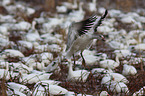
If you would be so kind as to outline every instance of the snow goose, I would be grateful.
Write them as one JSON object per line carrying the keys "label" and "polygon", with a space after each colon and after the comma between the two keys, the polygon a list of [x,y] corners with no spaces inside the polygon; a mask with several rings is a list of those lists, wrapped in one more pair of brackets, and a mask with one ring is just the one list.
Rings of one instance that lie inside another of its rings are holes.
{"label": "snow goose", "polygon": [[[85,61],[86,65],[93,65],[98,61],[100,60],[101,56],[100,55],[96,56],[95,55],[96,52],[95,51],[85,50],[84,49],[83,54]],[[78,59],[81,61],[80,59],[82,58]]]}
{"label": "snow goose", "polygon": [[114,81],[121,82],[125,83],[125,84],[129,83],[129,82],[126,77],[121,74],[117,73],[111,73],[109,74],[113,77]]}
{"label": "snow goose", "polygon": [[7,58],[8,56],[11,57],[24,57],[23,53],[18,50],[10,49],[5,49],[2,53],[2,58]]}
{"label": "snow goose", "polygon": [[118,49],[127,49],[128,47],[128,46],[120,42],[114,40],[107,43],[109,44],[111,48]]}
{"label": "snow goose", "polygon": [[8,89],[7,91],[7,95],[10,96],[30,96],[28,95],[27,95],[17,90],[13,90],[12,92],[12,89]]}
{"label": "snow goose", "polygon": [[63,1],[62,6],[64,6],[68,9],[77,9],[78,5],[77,4],[77,0],[72,0],[74,1],[73,4],[68,2],[64,2]]}
{"label": "snow goose", "polygon": [[117,60],[115,61],[111,59],[105,59],[100,61],[99,63],[100,67],[107,68],[108,68],[108,69],[111,73],[112,69],[114,69],[120,65],[119,59],[117,54],[115,59]]}
{"label": "snow goose", "polygon": [[84,19],[85,12],[82,7],[84,3],[82,2],[80,2],[79,5],[79,10],[74,10],[70,13],[69,14],[67,20],[68,21],[72,21],[75,22],[73,21],[78,22]]}
{"label": "snow goose", "polygon": [[65,6],[57,6],[56,8],[58,13],[66,13],[67,11],[67,7]]}
{"label": "snow goose", "polygon": [[63,2],[61,6],[57,6],[56,8],[58,13],[65,13],[78,8],[77,0],[74,0],[73,4],[68,2]]}
{"label": "snow goose", "polygon": [[96,0],[91,0],[93,1],[89,3],[89,9],[91,12],[95,12],[97,10],[96,5]]}
{"label": "snow goose", "polygon": [[9,87],[10,88],[23,93],[27,93],[27,95],[28,95],[32,94],[30,90],[27,86],[23,85],[13,82],[9,82],[7,83]]}
{"label": "snow goose", "polygon": [[96,56],[92,55],[86,55],[84,56],[83,54],[85,61],[86,65],[95,65],[96,62],[99,61],[100,58]]}
{"label": "snow goose", "polygon": [[[26,40],[32,42],[34,42],[40,40],[40,37],[39,32],[35,29],[35,25],[38,23],[35,21],[33,21],[32,24],[31,28],[32,27],[30,31],[29,29],[29,31],[25,36]],[[32,37],[33,37],[33,38],[32,39]]]}
{"label": "snow goose", "polygon": [[97,27],[100,26],[100,25],[102,21],[106,16],[108,12],[107,10],[106,10],[104,15],[101,17],[97,19],[96,15],[91,17],[90,18],[80,22],[71,23],[73,24],[69,27],[69,29],[67,43],[66,52],[66,56],[69,60],[70,59],[72,55],[73,55],[79,51],[81,51],[81,56],[83,59],[84,65],[85,63],[85,61],[82,54],[83,50],[87,47],[90,46],[91,42],[92,44],[93,39],[99,39],[101,37],[103,40],[103,36],[101,35],[102,36],[95,34],[96,30],[97,32]]}
{"label": "snow goose", "polygon": [[29,30],[31,28],[31,24],[25,21],[22,21],[16,24],[13,24],[15,25],[11,28],[14,30],[24,30],[22,31]]}
{"label": "snow goose", "polygon": [[105,68],[93,68],[91,71],[92,74],[97,73],[109,73],[109,71],[104,69]]}
{"label": "snow goose", "polygon": [[9,63],[9,64],[11,71],[16,71],[22,74],[25,73],[30,73],[33,69],[33,67],[32,66],[28,67],[28,66],[20,62],[16,63]]}
{"label": "snow goose", "polygon": [[114,52],[116,56],[115,59],[120,65],[119,57],[120,58],[130,56],[133,54],[129,51],[131,50],[124,49],[120,50],[122,49],[118,50],[115,50]]}
{"label": "snow goose", "polygon": [[86,81],[88,77],[90,72],[89,72],[86,70],[79,70],[73,71],[72,65],[73,65],[71,61],[70,59],[67,60],[70,60],[69,63],[69,69],[67,79],[71,81],[78,81],[76,80],[85,82]]}
{"label": "snow goose", "polygon": [[[120,93],[128,93],[129,91],[128,87],[127,86],[127,85],[122,82],[110,82],[112,83],[108,86],[107,87],[110,91]],[[119,96],[120,96],[120,95],[119,94]]]}
{"label": "snow goose", "polygon": [[49,90],[50,94],[55,95],[61,94],[59,95],[64,94],[65,94],[69,91],[64,88],[60,86],[56,85],[49,85]]}
{"label": "snow goose", "polygon": [[133,30],[129,32],[127,37],[129,38],[133,38],[139,43],[143,43],[143,39],[145,38],[145,31],[141,30]]}
{"label": "snow goose", "polygon": [[118,82],[122,82],[126,84],[126,83],[130,83],[129,82],[126,78],[126,76],[125,78],[122,74],[116,73],[109,73],[103,77],[101,81],[101,84],[106,85],[107,85],[107,86],[111,84],[112,81]]}
{"label": "snow goose", "polygon": [[19,79],[20,82],[32,84],[33,83],[35,83],[42,80],[48,80],[49,78],[52,74],[53,73],[46,73],[40,72],[38,73],[24,74],[23,73],[22,78]]}
{"label": "snow goose", "polygon": [[102,91],[100,94],[100,96],[110,96],[107,91]]}
{"label": "snow goose", "polygon": [[115,58],[119,58],[129,56],[131,55],[131,52],[130,51],[126,49],[127,50],[123,49],[125,50],[115,50],[114,53],[115,53],[117,57]]}
{"label": "snow goose", "polygon": [[123,68],[122,74],[125,75],[134,75],[138,72],[137,71],[135,67],[130,65],[125,64],[124,63]]}
{"label": "snow goose", "polygon": [[[47,81],[43,81],[36,84],[35,84],[34,88],[35,87],[33,94],[33,96],[47,96],[51,95],[49,96],[59,95],[63,95],[67,93],[69,91],[67,90],[66,89],[62,87],[57,85],[58,82],[54,81],[49,81],[51,80]],[[56,82],[56,84],[52,84],[55,82]]]}
{"label": "snow goose", "polygon": [[100,67],[106,68],[110,69],[108,70],[114,69],[119,66],[119,63],[114,61],[115,60],[107,59],[99,62]]}
{"label": "snow goose", "polygon": [[135,45],[135,49],[138,50],[145,50],[145,43],[143,43]]}

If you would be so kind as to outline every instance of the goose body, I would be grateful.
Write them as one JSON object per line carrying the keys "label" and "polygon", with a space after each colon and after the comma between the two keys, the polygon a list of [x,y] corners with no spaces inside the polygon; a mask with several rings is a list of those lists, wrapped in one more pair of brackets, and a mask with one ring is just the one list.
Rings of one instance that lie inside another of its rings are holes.
{"label": "goose body", "polygon": [[68,2],[63,2],[62,5],[66,7],[68,9],[76,9],[78,7],[77,2],[77,0],[74,0],[73,4]]}
{"label": "goose body", "polygon": [[95,12],[97,10],[96,5],[96,0],[92,0],[92,2],[88,4],[90,5],[88,6],[90,11],[93,12]]}
{"label": "goose body", "polygon": [[[49,96],[59,95],[63,95],[67,93],[68,91],[68,90],[60,86],[54,84],[54,85],[46,83],[42,82],[44,83],[39,82],[41,83],[35,85],[35,89],[33,93],[33,96]],[[47,90],[49,91],[46,91]],[[48,94],[49,94],[50,95],[48,95]]]}
{"label": "goose body", "polygon": [[137,44],[135,47],[136,50],[145,50],[145,43],[140,43],[142,44]]}
{"label": "goose body", "polygon": [[[87,47],[85,46],[89,46],[91,43],[93,39],[92,38],[92,34],[87,34],[83,35],[77,38],[73,43],[68,51],[67,56],[68,57],[70,57],[75,53],[81,50],[82,51]],[[85,41],[86,42],[81,42],[81,41]],[[81,45],[83,46],[80,46]]]}
{"label": "goose body", "polygon": [[123,68],[122,74],[125,75],[134,75],[138,72],[137,71],[135,67],[130,65],[125,64],[124,63]]}
{"label": "goose body", "polygon": [[128,93],[129,91],[128,87],[127,86],[127,85],[122,82],[110,82],[112,83],[108,86],[107,86],[109,89],[110,90],[113,92],[122,93]]}
{"label": "goose body", "polygon": [[67,22],[68,21],[75,22],[73,21],[78,22],[84,19],[85,13],[85,12],[82,7],[84,3],[82,2],[80,2],[79,5],[79,10],[74,10],[68,14]]}
{"label": "goose body", "polygon": [[110,96],[107,91],[102,91],[100,94],[100,96]]}
{"label": "goose body", "polygon": [[120,57],[124,57],[132,55],[131,54],[131,52],[129,50],[125,49],[123,50],[115,50],[114,52],[118,57],[119,58]]}
{"label": "goose body", "polygon": [[89,72],[86,70],[79,70],[73,71],[72,64],[70,60],[69,63],[69,68],[68,75],[67,79],[73,81],[78,81],[76,80],[85,82],[87,79],[90,73],[91,72]]}
{"label": "goose body", "polygon": [[99,61],[101,62],[99,63],[100,67],[111,69],[114,69],[119,66],[119,63],[114,61],[115,60],[107,59],[103,61]]}
{"label": "goose body", "polygon": [[27,86],[23,85],[13,82],[9,82],[7,83],[10,88],[23,93],[24,92],[28,92],[29,96],[31,93],[31,92],[29,88]]}
{"label": "goose body", "polygon": [[126,79],[127,78],[122,75],[123,74],[116,73],[110,73],[106,75],[102,78],[101,84],[103,84],[107,85],[107,86],[111,84],[111,82],[122,82],[126,84],[130,82]]}

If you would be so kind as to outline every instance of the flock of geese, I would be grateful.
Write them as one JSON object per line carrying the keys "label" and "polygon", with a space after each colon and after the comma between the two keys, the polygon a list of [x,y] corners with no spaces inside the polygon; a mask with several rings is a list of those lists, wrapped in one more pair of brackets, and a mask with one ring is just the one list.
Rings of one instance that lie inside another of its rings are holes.
{"label": "flock of geese", "polygon": [[[124,93],[129,93],[129,90],[127,86],[129,82],[125,76],[133,75],[137,74],[137,70],[134,66],[130,65],[128,61],[124,61],[123,67],[122,74],[113,72],[115,71],[113,70],[121,64],[119,60],[121,58],[133,55],[130,50],[126,49],[132,44],[136,44],[134,48],[137,50],[145,50],[145,44],[142,40],[145,36],[145,32],[130,32],[128,37],[124,38],[127,40],[122,41],[123,43],[117,41],[113,41],[114,37],[113,38],[114,34],[118,35],[115,32],[111,33],[111,31],[109,36],[110,40],[105,41],[113,48],[118,50],[114,51],[115,56],[115,60],[109,59],[106,54],[97,54],[97,56],[95,51],[85,50],[90,47],[94,39],[101,40],[106,40],[98,31],[109,31],[115,30],[108,27],[101,26],[102,23],[113,27],[112,23],[116,21],[110,18],[110,23],[104,22],[107,20],[104,20],[109,12],[105,9],[100,9],[103,15],[99,18],[96,14],[92,16],[87,19],[83,20],[85,13],[83,9],[83,2],[79,2],[79,5],[77,1],[78,0],[74,0],[73,4],[67,2],[63,2],[61,6],[56,7],[58,13],[66,13],[70,11],[70,9],[74,11],[70,12],[61,26],[62,28],[66,28],[69,24],[66,48],[64,55],[62,52],[62,57],[67,58],[68,71],[67,80],[75,82],[76,81],[86,82],[90,73],[103,73],[103,77],[101,81],[101,85],[105,86],[109,91],[115,92],[119,94],[123,92]],[[26,65],[18,63],[7,63],[1,62],[1,64],[6,65],[6,70],[0,68],[0,76],[3,77],[5,73],[10,74],[8,70],[9,70],[9,64],[18,68],[22,68],[22,72],[26,73],[33,72],[30,74],[22,74],[20,80],[19,78],[20,83],[25,84],[25,82],[31,84],[36,83],[32,93],[27,86],[24,86],[20,84],[12,82],[8,82],[9,89],[14,89],[15,93],[21,96],[27,96],[22,93],[27,93],[27,95],[31,95],[35,96],[37,95],[44,96],[48,95],[45,89],[49,89],[49,93],[53,96],[54,95],[58,95],[65,94],[65,96],[75,96],[75,93],[68,90],[58,85],[62,82],[52,80],[48,80],[52,73],[47,73],[34,70],[33,71],[33,67],[40,70],[44,71],[43,69],[45,65],[44,63],[38,63],[36,64],[35,60],[26,57],[18,51],[11,49],[7,49],[3,52],[7,54],[2,54],[2,58],[6,58],[7,55],[8,54],[13,57],[21,57],[23,61],[27,61]],[[53,62],[52,54],[44,53],[40,57],[47,63],[52,61],[45,69],[46,72],[54,72],[55,70],[59,71],[60,69],[57,62],[61,62],[60,57],[55,58]],[[101,68],[94,68],[90,71],[84,69],[82,70],[74,70],[76,63],[79,63],[79,60],[73,62],[72,57],[76,58],[74,57],[80,53],[83,68],[89,65],[94,65],[97,61]],[[31,42],[35,42],[34,45],[38,46],[38,45],[35,41],[40,39],[39,32],[35,29],[36,21],[32,22],[32,27],[30,31],[26,36],[26,40]],[[56,18],[50,18],[50,23],[43,24],[44,29],[48,30],[52,30],[50,24],[54,25],[61,24],[63,20]],[[93,1],[89,3],[85,6],[92,12],[97,12],[96,5],[96,0],[92,0]],[[56,42],[54,41],[58,38],[53,37],[49,34],[40,36],[43,38],[44,42],[48,42],[47,37],[51,37],[50,43],[55,42],[62,43],[59,38]],[[22,22],[15,25],[20,28],[25,29],[29,29],[30,25],[25,22]],[[102,91],[98,96],[109,96],[108,91]],[[123,29],[119,33],[120,36],[126,34]],[[18,43],[23,45],[27,42],[19,41]],[[27,43],[30,49],[33,45]],[[57,49],[57,46],[52,46],[52,49]],[[8,80],[11,78],[6,75],[6,79]],[[44,57],[43,58],[44,54],[48,56],[48,58]],[[136,33],[139,37],[134,37]],[[77,96],[82,96],[82,94],[77,94]],[[12,91],[8,91],[9,94],[14,94],[10,92]],[[131,39],[133,37],[139,40]],[[126,19],[121,21],[127,22]],[[126,45],[123,44],[125,41]],[[118,37],[123,39],[123,37]],[[45,59],[50,59],[50,61]],[[28,72],[23,72],[27,70]],[[84,96],[89,96],[88,94]],[[26,70],[23,70],[24,67]],[[45,50],[45,46],[44,47]]]}

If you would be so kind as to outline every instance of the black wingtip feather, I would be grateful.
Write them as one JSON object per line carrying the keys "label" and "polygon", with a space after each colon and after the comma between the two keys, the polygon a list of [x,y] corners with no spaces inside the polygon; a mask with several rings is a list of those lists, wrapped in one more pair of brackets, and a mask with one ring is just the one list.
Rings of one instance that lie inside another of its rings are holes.
{"label": "black wingtip feather", "polygon": [[108,10],[106,8],[104,15],[102,15],[100,20],[99,20],[97,25],[96,26],[94,30],[96,33],[98,26],[99,26],[103,23],[102,22],[107,15],[108,14]]}
{"label": "black wingtip feather", "polygon": [[106,8],[104,15],[100,18],[103,19],[104,19],[108,13],[108,10]]}
{"label": "black wingtip feather", "polygon": [[82,26],[80,30],[79,31],[79,36],[83,35],[83,34],[87,33],[87,32],[93,25],[97,18],[97,16],[95,15],[91,17],[90,17],[87,19],[83,21],[82,22],[83,25]]}

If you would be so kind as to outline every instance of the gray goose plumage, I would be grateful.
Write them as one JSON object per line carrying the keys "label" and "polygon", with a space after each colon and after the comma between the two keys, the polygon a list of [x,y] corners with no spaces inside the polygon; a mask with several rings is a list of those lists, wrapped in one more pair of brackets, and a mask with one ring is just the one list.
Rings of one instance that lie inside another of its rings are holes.
{"label": "gray goose plumage", "polygon": [[103,40],[103,36],[102,35],[98,35],[94,33],[97,32],[97,27],[101,25],[102,21],[106,16],[108,12],[107,9],[102,17],[97,18],[97,16],[95,15],[83,21],[79,22],[74,22],[70,25],[68,35],[67,42],[66,53],[67,51],[66,56],[68,59],[72,58],[70,57],[75,55],[74,54],[80,51],[81,51],[81,55],[83,59],[84,63],[85,62],[82,54],[83,50],[87,47],[89,47],[93,40],[94,39],[100,39],[102,38]]}

